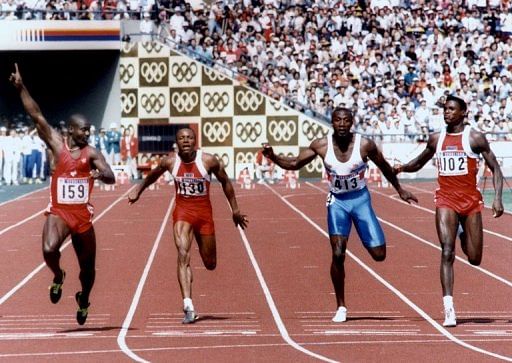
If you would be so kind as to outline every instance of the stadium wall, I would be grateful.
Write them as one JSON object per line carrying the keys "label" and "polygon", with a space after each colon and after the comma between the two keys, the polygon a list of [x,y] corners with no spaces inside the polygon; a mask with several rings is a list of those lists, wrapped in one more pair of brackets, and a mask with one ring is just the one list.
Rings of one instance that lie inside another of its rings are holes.
{"label": "stadium wall", "polygon": [[[199,132],[198,138],[203,149],[221,158],[225,164],[229,177],[236,177],[239,166],[253,163],[257,152],[263,142],[268,142],[275,147],[276,152],[284,154],[297,154],[300,149],[308,146],[315,138],[324,136],[328,131],[328,126],[286,107],[256,91],[251,89],[192,59],[172,51],[169,47],[157,42],[127,42],[122,44],[119,73],[121,92],[121,123],[126,127],[131,124],[137,129],[137,124],[189,124],[196,125]],[[317,158],[314,162],[301,170],[300,177],[321,177],[322,169],[321,159]]]}

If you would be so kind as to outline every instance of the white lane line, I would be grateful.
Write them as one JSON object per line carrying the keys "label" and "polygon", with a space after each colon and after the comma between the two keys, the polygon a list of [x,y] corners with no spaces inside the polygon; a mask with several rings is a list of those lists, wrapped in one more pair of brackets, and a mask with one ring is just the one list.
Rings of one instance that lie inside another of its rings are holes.
{"label": "white lane line", "polygon": [[[134,349],[138,352],[158,352],[186,350],[222,349],[236,349],[259,348],[284,347],[288,345],[285,343],[262,343],[260,344],[235,344],[215,345],[207,346],[203,345],[195,346],[187,346],[185,345],[179,346],[148,348],[142,348]],[[416,345],[421,344],[430,345],[433,343],[443,345],[447,344],[447,340],[435,339],[408,339],[406,340],[393,339],[389,340],[379,340],[375,341],[361,340],[334,341],[330,342],[306,342],[302,345],[315,346],[323,346],[332,345],[336,346],[343,345],[365,345],[388,344],[392,345],[401,344],[411,344]],[[120,353],[120,349],[107,349],[103,350],[72,351],[60,352],[45,352],[23,353],[10,353],[0,354],[0,358],[40,357],[51,356],[64,356],[89,355],[96,354],[100,355]],[[475,339],[470,340],[477,342],[508,342],[512,340],[508,339]],[[143,339],[147,339],[147,336],[142,336]]]}
{"label": "white lane line", "polygon": [[[431,194],[432,196],[433,192],[434,191],[426,189],[411,185],[412,184],[406,184],[408,188],[418,191]],[[504,210],[504,214],[512,215],[512,211]],[[492,207],[486,206],[484,203],[484,208],[487,209],[492,210]]]}
{"label": "white lane line", "polygon": [[41,214],[47,209],[45,208],[24,219],[1,230],[0,231],[0,235],[2,235],[10,230],[15,228],[37,217]]}
{"label": "white lane line", "polygon": [[[0,298],[0,307],[6,301],[15,293],[20,289],[31,279],[40,271],[47,265],[44,262],[39,265],[14,287],[10,291]],[[116,200],[100,214],[95,218],[93,219],[93,223],[100,219],[110,210],[126,196],[132,189],[136,187],[136,185],[134,185]],[[60,251],[62,251],[71,244],[71,239],[69,239],[61,246]]]}
{"label": "white lane line", "polygon": [[166,213],[156,238],[152,249],[140,279],[127,315],[123,323],[117,338],[117,342],[122,351],[129,357],[135,361],[149,363],[149,362],[135,354],[127,345],[126,340],[126,336],[129,328],[134,316],[142,294],[143,289],[149,273],[152,264],[159,246],[160,241],[167,224],[167,222],[171,214],[172,208],[176,197],[173,197],[170,202]]}
{"label": "white lane line", "polygon": [[313,352],[301,346],[290,337],[285,325],[281,318],[272,296],[264,278],[261,270],[253,252],[244,230],[238,227],[239,232],[242,238],[245,247],[265,296],[275,322],[282,337],[289,345],[307,355],[323,361],[332,363],[337,362],[322,355]]}
{"label": "white lane line", "polygon": [[7,204],[21,199],[25,197],[41,191],[45,190],[49,188],[49,186],[46,186],[46,187],[38,189],[35,190],[21,195],[15,198],[0,203],[0,207]]}
{"label": "white lane line", "polygon": [[[407,235],[417,240],[438,250],[441,251],[441,247],[410,232],[398,226],[379,217],[377,217],[379,221]],[[512,282],[500,276],[495,274],[490,271],[479,266],[472,265],[467,261],[459,256],[455,256],[456,259],[462,263],[483,273],[505,284],[510,287],[512,287]],[[321,189],[316,186],[308,182],[305,183],[316,189]]]}
{"label": "white lane line", "polygon": [[[468,349],[503,360],[512,362],[512,357],[505,356],[479,348],[459,339],[438,323],[419,307],[415,304],[400,291],[383,278],[356,256],[347,249],[346,253],[357,263],[378,281],[382,283],[386,287],[396,295],[404,302],[421,316],[437,330],[446,337],[456,343]],[[270,190],[292,209],[297,213],[322,234],[327,238],[329,238],[329,234],[305,214],[283,197],[279,193],[269,186],[265,186]],[[316,186],[312,185],[317,190]],[[311,185],[308,181],[307,184]]]}
{"label": "white lane line", "polygon": [[[431,210],[431,209],[414,204],[409,204],[399,199],[399,196],[395,195],[388,195],[384,193],[374,190],[372,190],[372,194],[373,193],[384,196],[395,201],[399,202],[407,205],[427,212],[435,215],[435,210]],[[504,239],[508,241],[512,241],[512,237],[511,237],[483,228],[483,231],[491,235]]]}

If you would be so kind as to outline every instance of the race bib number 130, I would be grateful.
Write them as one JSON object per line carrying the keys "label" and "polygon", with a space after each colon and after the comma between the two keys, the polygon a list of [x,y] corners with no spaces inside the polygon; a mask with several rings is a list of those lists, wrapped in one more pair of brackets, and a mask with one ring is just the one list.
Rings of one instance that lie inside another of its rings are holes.
{"label": "race bib number 130", "polygon": [[57,202],[60,204],[83,204],[88,202],[89,196],[89,178],[67,178],[59,177],[57,185]]}

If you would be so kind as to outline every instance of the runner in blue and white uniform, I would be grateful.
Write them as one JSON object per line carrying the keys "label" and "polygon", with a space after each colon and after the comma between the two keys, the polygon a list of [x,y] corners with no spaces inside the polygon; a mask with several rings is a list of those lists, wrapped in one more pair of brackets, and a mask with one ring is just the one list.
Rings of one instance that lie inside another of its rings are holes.
{"label": "runner in blue and white uniform", "polygon": [[344,269],[345,251],[353,222],[360,238],[367,250],[375,261],[383,261],[386,256],[386,248],[384,234],[373,210],[370,197],[364,177],[368,159],[374,162],[397,191],[401,199],[408,202],[417,201],[416,197],[406,190],[402,189],[391,167],[373,141],[351,131],[353,124],[353,115],[349,109],[339,107],[334,110],[331,120],[333,128],[325,137],[314,140],[309,147],[301,151],[298,156],[288,157],[274,154],[271,145],[265,145],[263,152],[269,158],[283,169],[290,170],[297,170],[314,160],[319,155],[322,159],[331,184],[327,200],[327,212],[329,233],[332,250],[331,277],[335,291],[337,303],[337,311],[332,320],[336,322],[342,322],[346,320],[347,311],[345,303],[344,290],[345,273]]}

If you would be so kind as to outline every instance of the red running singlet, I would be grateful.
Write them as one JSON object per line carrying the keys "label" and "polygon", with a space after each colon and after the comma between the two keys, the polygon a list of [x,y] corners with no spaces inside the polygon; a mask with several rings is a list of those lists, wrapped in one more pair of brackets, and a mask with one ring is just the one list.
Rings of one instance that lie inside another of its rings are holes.
{"label": "red running singlet", "polygon": [[204,235],[213,235],[215,232],[212,212],[212,208],[209,195],[211,177],[204,167],[202,160],[202,151],[197,149],[195,161],[188,163],[183,162],[180,157],[176,154],[176,160],[171,173],[174,178],[176,193],[176,204],[173,213],[173,222],[183,221],[191,224],[195,232]]}
{"label": "red running singlet", "polygon": [[73,233],[83,233],[92,227],[93,206],[89,202],[94,183],[93,179],[90,176],[91,166],[90,168],[89,146],[81,148],[79,157],[74,160],[66,142],[58,157],[58,161],[51,177],[51,181],[50,192],[51,196],[50,203],[46,212],[50,214],[54,214],[60,217],[66,222]]}
{"label": "red running singlet", "polygon": [[482,210],[483,206],[482,196],[477,187],[478,157],[471,149],[469,139],[469,135],[471,130],[471,126],[466,126],[463,132],[454,134],[448,134],[444,128],[439,136],[436,152],[439,188],[435,191],[435,199],[436,207],[441,208],[448,208],[457,212],[458,214],[467,216]]}

